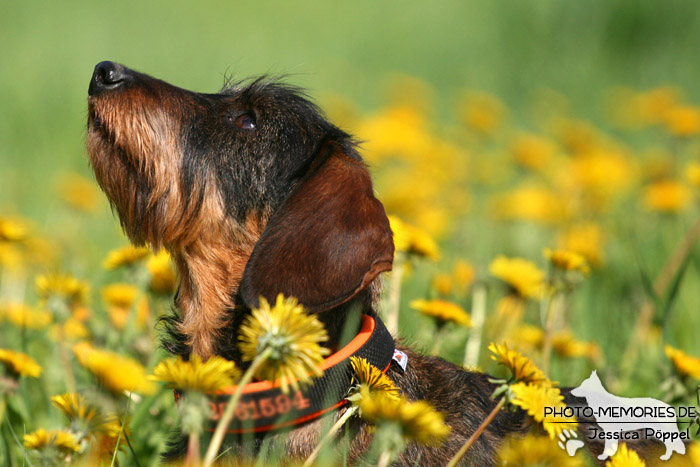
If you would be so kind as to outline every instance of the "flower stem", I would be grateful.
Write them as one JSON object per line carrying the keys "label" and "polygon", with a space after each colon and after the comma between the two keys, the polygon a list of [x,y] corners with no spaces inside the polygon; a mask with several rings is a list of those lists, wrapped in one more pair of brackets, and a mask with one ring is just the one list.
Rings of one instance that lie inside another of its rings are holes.
{"label": "flower stem", "polygon": [[4,420],[4,416],[6,408],[6,401],[5,397],[0,397],[0,427],[1,429]]}
{"label": "flower stem", "polygon": [[399,319],[400,297],[402,280],[405,267],[405,255],[401,253],[396,255],[391,276],[389,295],[387,317],[387,328],[392,335],[397,335],[398,331]]}
{"label": "flower stem", "polygon": [[190,433],[188,443],[188,448],[184,464],[187,467],[199,467],[201,462],[200,455],[200,437],[198,432],[193,432],[195,433]]}
{"label": "flower stem", "polygon": [[474,285],[472,300],[472,325],[465,349],[464,367],[477,367],[478,363],[486,312],[487,294],[485,284],[478,283]]}
{"label": "flower stem", "polygon": [[377,467],[387,467],[389,464],[391,460],[392,454],[390,451],[384,451],[380,456],[377,463]]}
{"label": "flower stem", "polygon": [[507,398],[502,397],[498,403],[481,424],[460,449],[452,458],[446,467],[455,467],[457,464],[492,421],[505,404]]}
{"label": "flower stem", "polygon": [[65,373],[64,372],[67,391],[71,393],[76,393],[76,387],[75,378],[71,367],[66,348],[63,324],[58,324],[56,327],[60,358],[64,367]]}
{"label": "flower stem", "polygon": [[331,439],[335,437],[336,433],[345,425],[346,421],[356,413],[358,409],[358,407],[353,406],[346,411],[336,422],[325,436],[321,440],[309,457],[307,458],[302,467],[310,467],[318,456],[323,448]]}
{"label": "flower stem", "polygon": [[250,382],[260,365],[265,362],[272,352],[272,349],[268,347],[254,359],[251,365],[238,383],[236,392],[230,398],[223,415],[219,421],[204,458],[204,466],[208,467],[212,465],[223,442],[228,427],[234,415],[235,408],[242,393],[243,387]]}
{"label": "flower stem", "polygon": [[430,352],[430,356],[438,356],[441,349],[442,340],[443,336],[442,326],[438,326],[435,332],[434,337],[434,343]]}
{"label": "flower stem", "polygon": [[[124,431],[126,424],[126,418],[128,414],[132,399],[130,392],[127,398],[126,406],[124,410],[124,414],[121,420],[119,433],[117,437],[112,456],[110,467],[114,467],[117,463],[117,455],[119,452],[119,445],[121,441],[122,435],[127,435]],[[134,456],[134,461],[138,464],[137,460]]]}
{"label": "flower stem", "polygon": [[556,292],[548,303],[545,316],[543,341],[542,350],[542,369],[545,375],[549,374],[551,360],[553,328],[556,320],[562,307],[563,299],[563,295]]}

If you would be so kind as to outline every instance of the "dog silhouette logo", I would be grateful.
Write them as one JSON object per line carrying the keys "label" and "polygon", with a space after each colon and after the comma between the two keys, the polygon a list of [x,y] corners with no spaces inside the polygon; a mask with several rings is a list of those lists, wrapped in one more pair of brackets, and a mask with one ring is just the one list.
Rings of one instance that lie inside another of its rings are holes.
{"label": "dog silhouette logo", "polygon": [[659,459],[668,460],[674,452],[685,454],[685,445],[682,440],[684,435],[678,430],[675,411],[673,407],[661,401],[651,398],[628,398],[615,396],[605,389],[595,369],[588,378],[582,382],[580,386],[571,391],[572,395],[585,399],[600,429],[591,429],[596,437],[605,441],[603,453],[597,459],[604,460],[616,453],[619,440],[640,439],[640,432],[647,438],[655,438],[664,443],[666,451]]}

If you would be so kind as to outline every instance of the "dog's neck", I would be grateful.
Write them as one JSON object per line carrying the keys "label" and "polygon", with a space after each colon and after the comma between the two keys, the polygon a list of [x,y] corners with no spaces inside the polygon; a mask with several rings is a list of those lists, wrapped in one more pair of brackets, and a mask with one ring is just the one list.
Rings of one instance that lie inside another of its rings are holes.
{"label": "dog's neck", "polygon": [[263,231],[265,222],[258,218],[251,217],[245,223],[244,229],[231,223],[221,228],[202,229],[196,240],[174,251],[173,255],[179,274],[179,288],[176,300],[176,304],[182,315],[179,330],[186,338],[186,343],[192,352],[206,359],[216,354],[216,342],[220,339],[222,330],[229,320],[229,310],[235,308],[234,300],[248,260],[256,243]]}
{"label": "dog's neck", "polygon": [[[172,253],[179,273],[179,287],[175,304],[182,314],[178,329],[190,351],[204,358],[219,354],[240,363],[237,348],[238,327],[249,311],[238,297],[237,292],[248,260],[264,228],[264,222],[249,220],[246,229],[227,229],[226,234],[216,229],[203,230],[197,240]],[[333,351],[343,345],[346,339],[359,329],[359,321],[352,316],[360,312],[373,315],[373,304],[376,300],[378,284],[373,284],[348,303],[316,315],[328,332],[328,340],[324,345]],[[357,324],[357,329],[346,329],[346,323]]]}

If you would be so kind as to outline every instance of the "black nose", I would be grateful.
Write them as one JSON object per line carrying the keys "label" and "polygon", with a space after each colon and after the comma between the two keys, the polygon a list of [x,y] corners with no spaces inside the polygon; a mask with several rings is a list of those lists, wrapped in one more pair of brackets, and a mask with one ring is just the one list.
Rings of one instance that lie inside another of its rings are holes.
{"label": "black nose", "polygon": [[127,75],[127,69],[121,65],[110,61],[104,61],[96,64],[89,86],[88,93],[90,96],[98,94],[106,90],[114,89],[120,86],[125,82]]}

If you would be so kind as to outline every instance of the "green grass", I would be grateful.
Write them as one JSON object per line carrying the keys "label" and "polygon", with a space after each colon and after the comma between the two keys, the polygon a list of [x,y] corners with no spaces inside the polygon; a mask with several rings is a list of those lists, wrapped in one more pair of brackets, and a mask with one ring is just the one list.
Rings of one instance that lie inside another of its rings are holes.
{"label": "green grass", "polygon": [[[0,210],[31,216],[47,228],[53,206],[53,175],[64,170],[89,174],[83,147],[87,84],[94,65],[101,60],[114,60],[187,88],[209,92],[218,90],[226,75],[247,76],[269,72],[291,74],[290,81],[308,87],[315,98],[329,92],[343,95],[367,110],[381,104],[386,74],[398,71],[422,78],[437,89],[443,115],[448,111],[458,90],[465,88],[485,89],[503,97],[518,112],[539,88],[554,88],[571,97],[584,114],[596,120],[599,91],[609,84],[648,86],[671,81],[693,95],[700,65],[692,58],[700,36],[699,7],[688,2],[618,1],[567,2],[555,1],[511,2],[446,1],[435,4],[360,1],[337,5],[324,2],[200,2],[195,6],[188,2],[3,2],[3,17],[0,21],[1,59],[3,71],[0,75]],[[113,232],[99,232],[99,242],[112,243],[116,240]]]}
{"label": "green grass", "polygon": [[[211,1],[105,2],[15,2],[0,0],[0,216],[28,217],[39,232],[50,237],[58,246],[60,269],[95,283],[92,302],[99,303],[99,286],[118,278],[100,267],[107,250],[127,243],[105,201],[97,215],[84,215],[65,206],[56,196],[57,181],[62,173],[76,172],[92,179],[84,148],[87,87],[95,63],[110,59],[189,89],[215,93],[227,76],[244,77],[266,73],[289,75],[287,81],[308,88],[311,96],[322,103],[328,95],[344,95],[365,115],[383,107],[392,73],[409,74],[427,82],[435,92],[436,110],[428,116],[431,128],[442,135],[452,133],[456,120],[455,101],[463,89],[479,89],[495,94],[508,105],[512,126],[536,130],[530,111],[531,99],[544,89],[554,89],[569,98],[574,115],[607,127],[602,97],[614,85],[643,89],[668,83],[680,86],[689,102],[700,102],[700,61],[695,59],[700,41],[700,4],[677,0],[568,1],[538,0],[527,2],[506,1],[376,2],[239,2]],[[676,217],[638,213],[638,200],[630,194],[606,216],[606,263],[575,292],[570,309],[570,323],[579,338],[597,341],[604,351],[604,373],[609,380],[617,380],[623,352],[645,294],[642,273],[654,279],[697,215],[697,208]],[[455,257],[467,258],[475,264],[480,278],[488,278],[488,263],[499,254],[524,256],[542,264],[541,249],[552,244],[556,232],[549,227],[493,221],[484,201],[492,189],[474,184],[474,206],[468,218],[458,220],[458,235],[443,239],[443,262],[419,261],[403,285],[401,328],[408,341],[429,351],[434,335],[432,325],[409,309],[410,300],[428,295],[434,273],[449,270]],[[700,251],[695,247],[671,309],[667,334],[669,342],[695,355],[700,355],[700,286]],[[20,393],[28,395],[33,428],[61,421],[47,399],[62,389],[60,367],[49,367],[43,381],[24,379]],[[620,383],[619,390],[626,395],[658,397],[660,376],[670,375],[670,368],[657,349],[644,349],[633,378]],[[635,152],[656,145],[668,146],[673,154],[697,154],[697,146],[679,147],[658,133],[626,134],[610,129]],[[551,376],[565,385],[576,385],[593,367],[584,361],[555,360]],[[55,350],[46,340],[7,333],[2,336],[19,349],[28,341],[30,353],[50,359]],[[460,363],[468,332],[453,331],[443,346],[443,356]],[[152,402],[165,426],[175,426],[170,398],[161,394]],[[503,289],[489,281],[488,310],[493,310]],[[140,441],[136,449],[147,458],[160,448]],[[492,157],[492,147],[470,155],[476,160]],[[537,304],[528,305],[527,319],[537,321]],[[115,347],[131,351],[130,343],[115,340]],[[484,341],[481,363],[489,368]],[[29,280],[28,301],[34,300]],[[79,383],[90,383],[85,373]]]}

